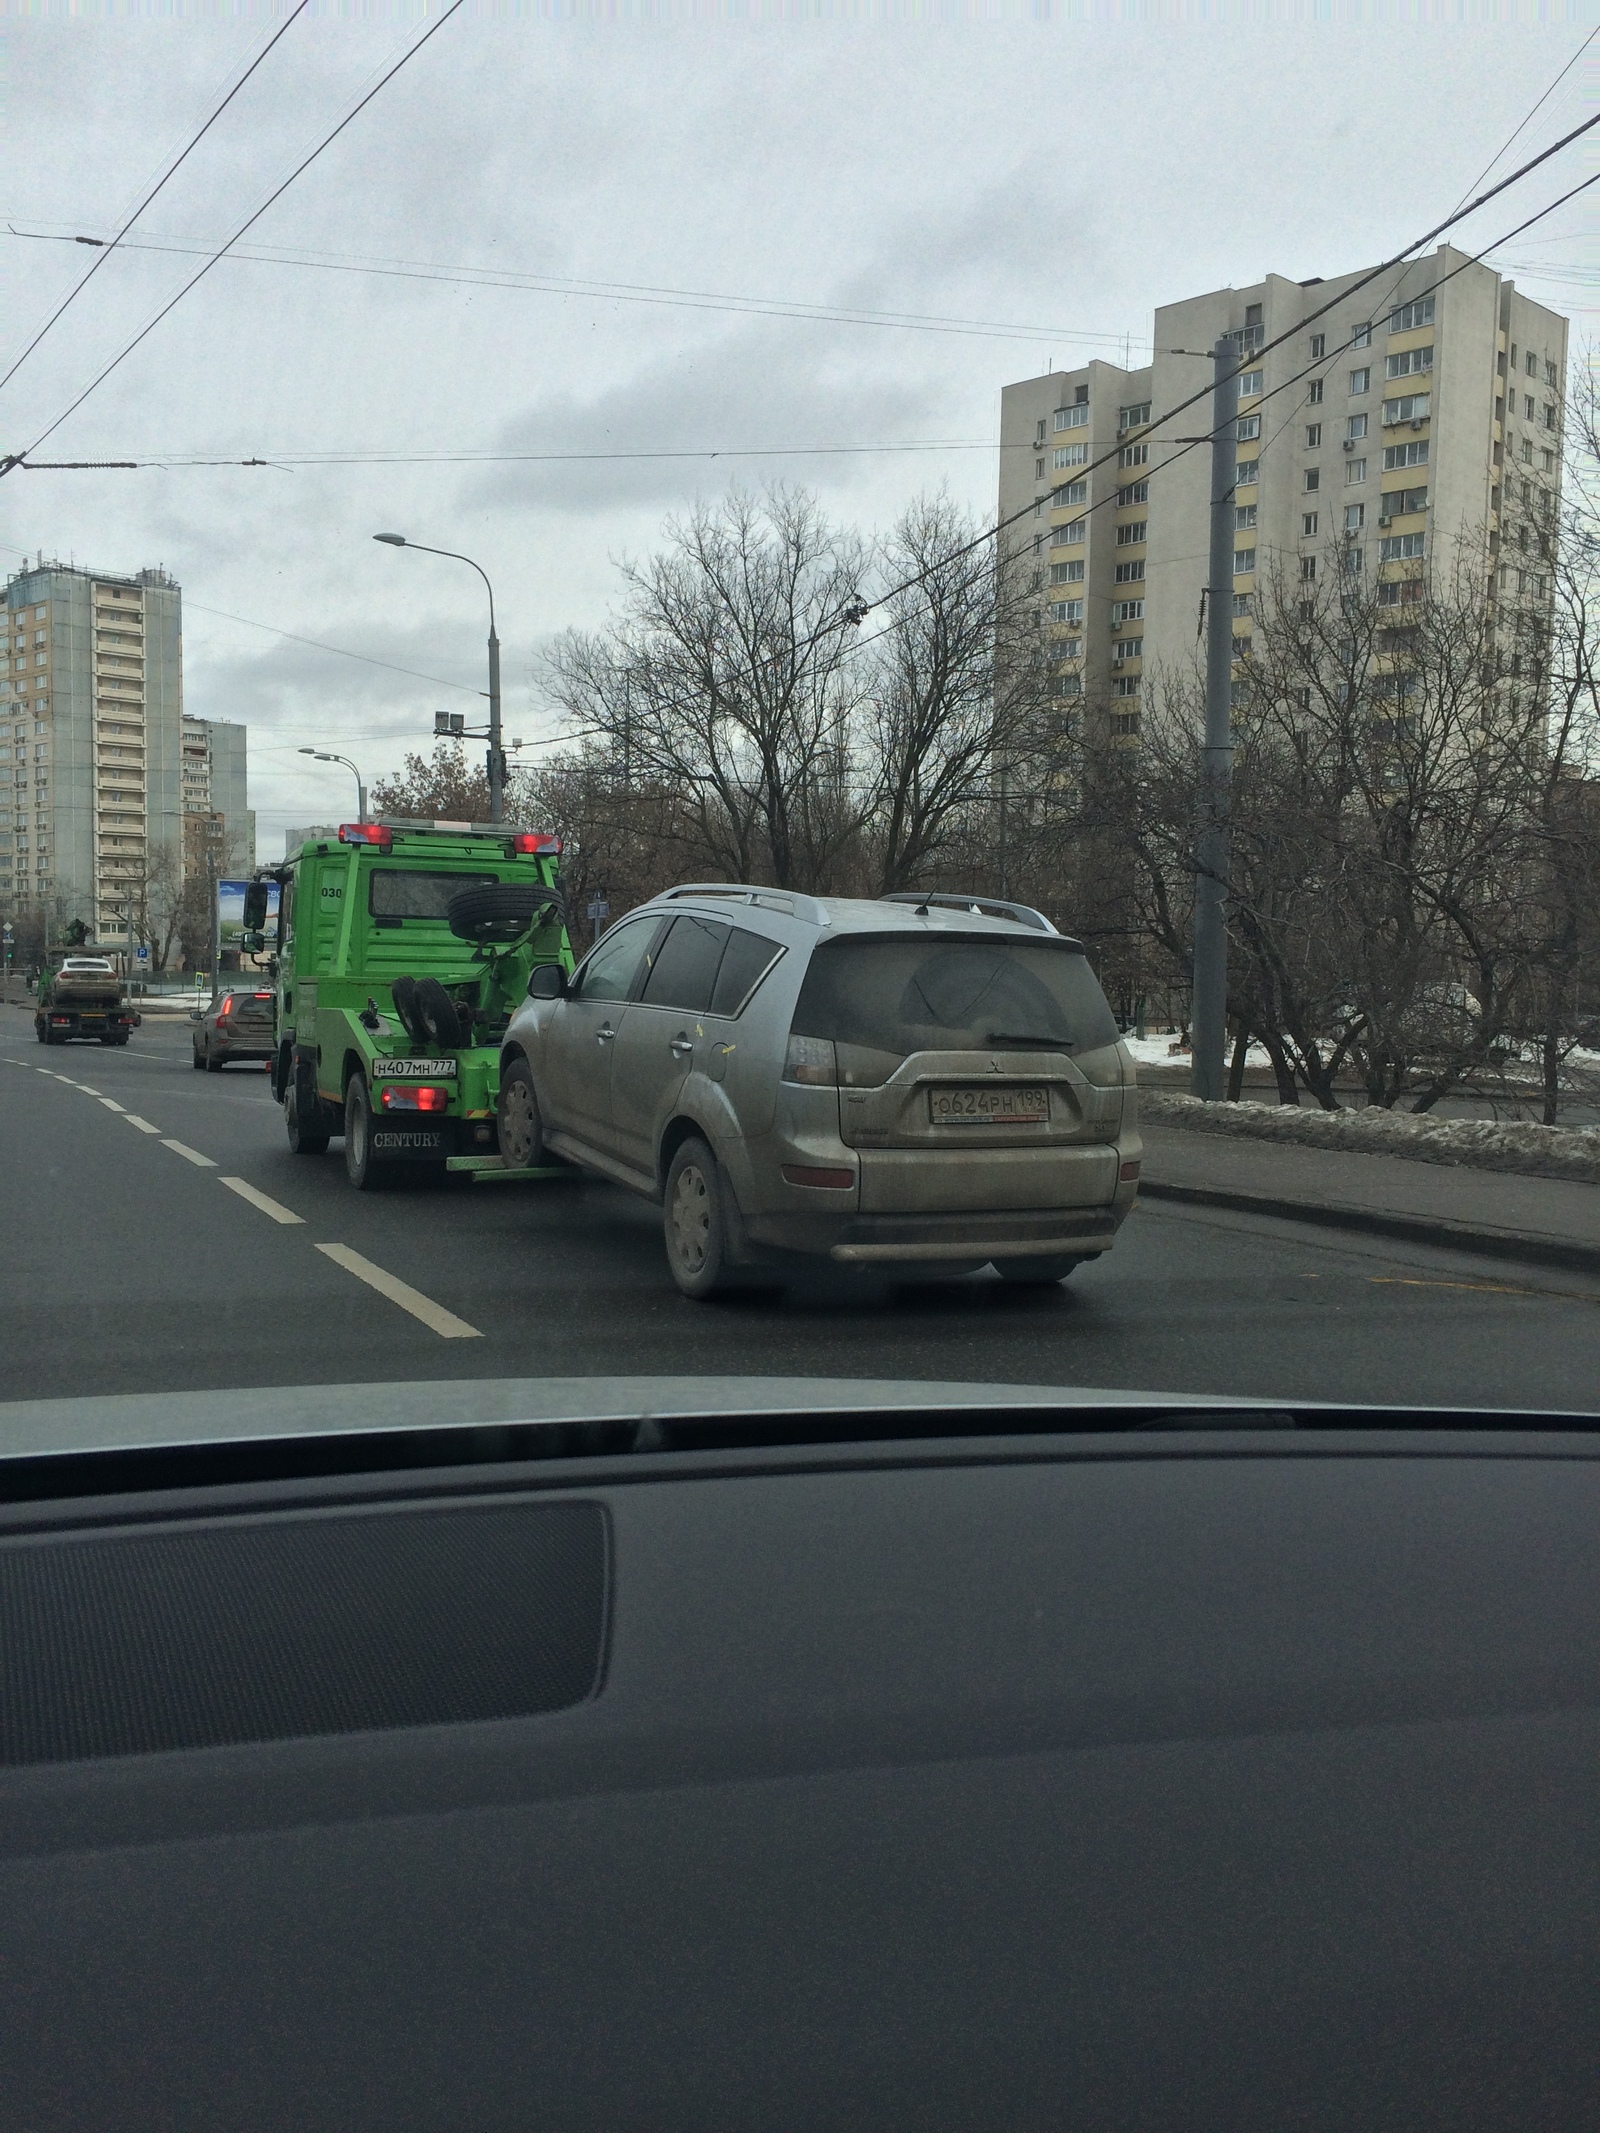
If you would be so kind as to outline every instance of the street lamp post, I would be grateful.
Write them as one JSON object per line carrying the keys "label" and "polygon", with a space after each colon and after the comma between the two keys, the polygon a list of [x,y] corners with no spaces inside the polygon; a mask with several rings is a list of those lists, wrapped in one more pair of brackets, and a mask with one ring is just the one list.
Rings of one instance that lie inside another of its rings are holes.
{"label": "street lamp post", "polygon": [[500,647],[496,626],[493,588],[486,572],[474,559],[454,551],[446,551],[420,544],[396,533],[379,533],[372,537],[380,543],[462,561],[478,572],[488,592],[490,625],[488,643],[489,684],[488,771],[490,821],[498,824],[503,818],[505,762],[502,745],[500,673]]}
{"label": "street lamp post", "polygon": [[301,747],[298,752],[311,756],[318,760],[338,763],[348,768],[356,777],[358,792],[358,820],[365,822],[367,815],[367,790],[359,768],[351,759],[344,755],[323,751],[310,747]]}

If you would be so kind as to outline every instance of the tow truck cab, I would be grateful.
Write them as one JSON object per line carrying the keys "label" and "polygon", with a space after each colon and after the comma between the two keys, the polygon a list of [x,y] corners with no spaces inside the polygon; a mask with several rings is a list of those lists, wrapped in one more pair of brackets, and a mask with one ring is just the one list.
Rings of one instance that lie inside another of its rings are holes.
{"label": "tow truck cab", "polygon": [[[245,945],[276,947],[273,1083],[296,1152],[315,1153],[342,1134],[352,1182],[365,1186],[401,1164],[441,1166],[451,1157],[495,1154],[499,1040],[536,964],[572,965],[559,863],[559,838],[506,826],[389,819],[341,826],[337,841],[309,841],[281,867],[261,871],[246,898]],[[264,936],[268,880],[281,884],[276,942]]]}

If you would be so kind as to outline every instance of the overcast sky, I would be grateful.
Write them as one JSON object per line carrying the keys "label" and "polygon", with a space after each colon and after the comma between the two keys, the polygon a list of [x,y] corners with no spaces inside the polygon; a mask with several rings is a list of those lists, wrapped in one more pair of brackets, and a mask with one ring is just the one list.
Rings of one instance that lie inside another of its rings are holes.
{"label": "overcast sky", "polygon": [[[616,592],[614,558],[649,547],[667,515],[738,480],[809,483],[836,515],[878,527],[924,486],[992,510],[999,390],[1006,381],[1097,355],[1147,357],[1152,306],[1221,285],[1348,271],[1395,251],[1450,211],[1591,31],[1596,9],[1500,7],[1496,21],[1398,24],[1395,10],[1334,5],[1203,22],[1151,6],[1120,22],[1110,9],[796,6],[764,10],[663,7],[462,8],[250,233],[250,245],[298,260],[223,262],[39,453],[51,459],[328,454],[742,453],[754,456],[13,474],[0,485],[0,565],[38,550],[121,572],[161,563],[184,587],[188,709],[247,722],[262,857],[278,855],[284,825],[349,814],[349,779],[295,755],[302,742],[344,749],[374,778],[429,738],[435,708],[477,709],[485,629],[480,581],[461,566],[372,544],[388,528],[478,557],[497,585],[510,735],[548,735],[535,678],[539,645],[564,625],[599,622]],[[0,3],[0,373],[93,258],[84,247],[16,235],[110,235],[262,47],[287,10],[173,8],[164,19],[41,19]],[[441,11],[391,7],[343,17],[320,2],[301,16],[132,235],[152,245],[203,247],[227,237]],[[151,250],[116,255],[0,395],[0,452],[28,445],[201,262],[188,252]],[[1580,201],[1502,254],[1528,292],[1573,316],[1577,348],[1593,321],[1593,219]],[[1462,227],[1474,250],[1595,167],[1586,144]],[[1596,42],[1496,169],[1506,171],[1594,109]],[[720,298],[931,316],[1010,328],[1008,334],[809,320],[715,307]],[[610,287],[598,295],[424,277],[483,271]],[[437,677],[437,686],[295,641],[312,638]],[[763,457],[841,445],[932,449]]]}

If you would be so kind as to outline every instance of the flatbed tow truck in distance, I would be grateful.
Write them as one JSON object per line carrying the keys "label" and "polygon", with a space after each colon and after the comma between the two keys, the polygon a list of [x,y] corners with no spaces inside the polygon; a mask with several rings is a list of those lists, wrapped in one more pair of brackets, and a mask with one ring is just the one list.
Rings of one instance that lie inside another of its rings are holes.
{"label": "flatbed tow truck in distance", "polygon": [[281,884],[274,975],[276,1039],[271,1066],[273,1093],[283,1106],[291,1150],[313,1156],[342,1134],[348,1177],[359,1190],[445,1168],[504,1178],[496,1131],[500,1040],[537,964],[572,969],[557,837],[507,826],[387,819],[341,826],[337,840],[310,841],[281,866],[259,870],[246,891],[245,947],[264,948],[269,880]]}

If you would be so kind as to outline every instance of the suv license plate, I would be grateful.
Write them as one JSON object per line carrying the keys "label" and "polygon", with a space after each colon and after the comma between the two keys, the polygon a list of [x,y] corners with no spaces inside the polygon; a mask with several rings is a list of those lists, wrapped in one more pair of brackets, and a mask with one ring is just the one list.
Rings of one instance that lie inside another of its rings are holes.
{"label": "suv license plate", "polygon": [[1047,1123],[1049,1113],[1048,1090],[1043,1087],[978,1087],[946,1087],[929,1091],[930,1119],[934,1126],[1014,1125]]}

